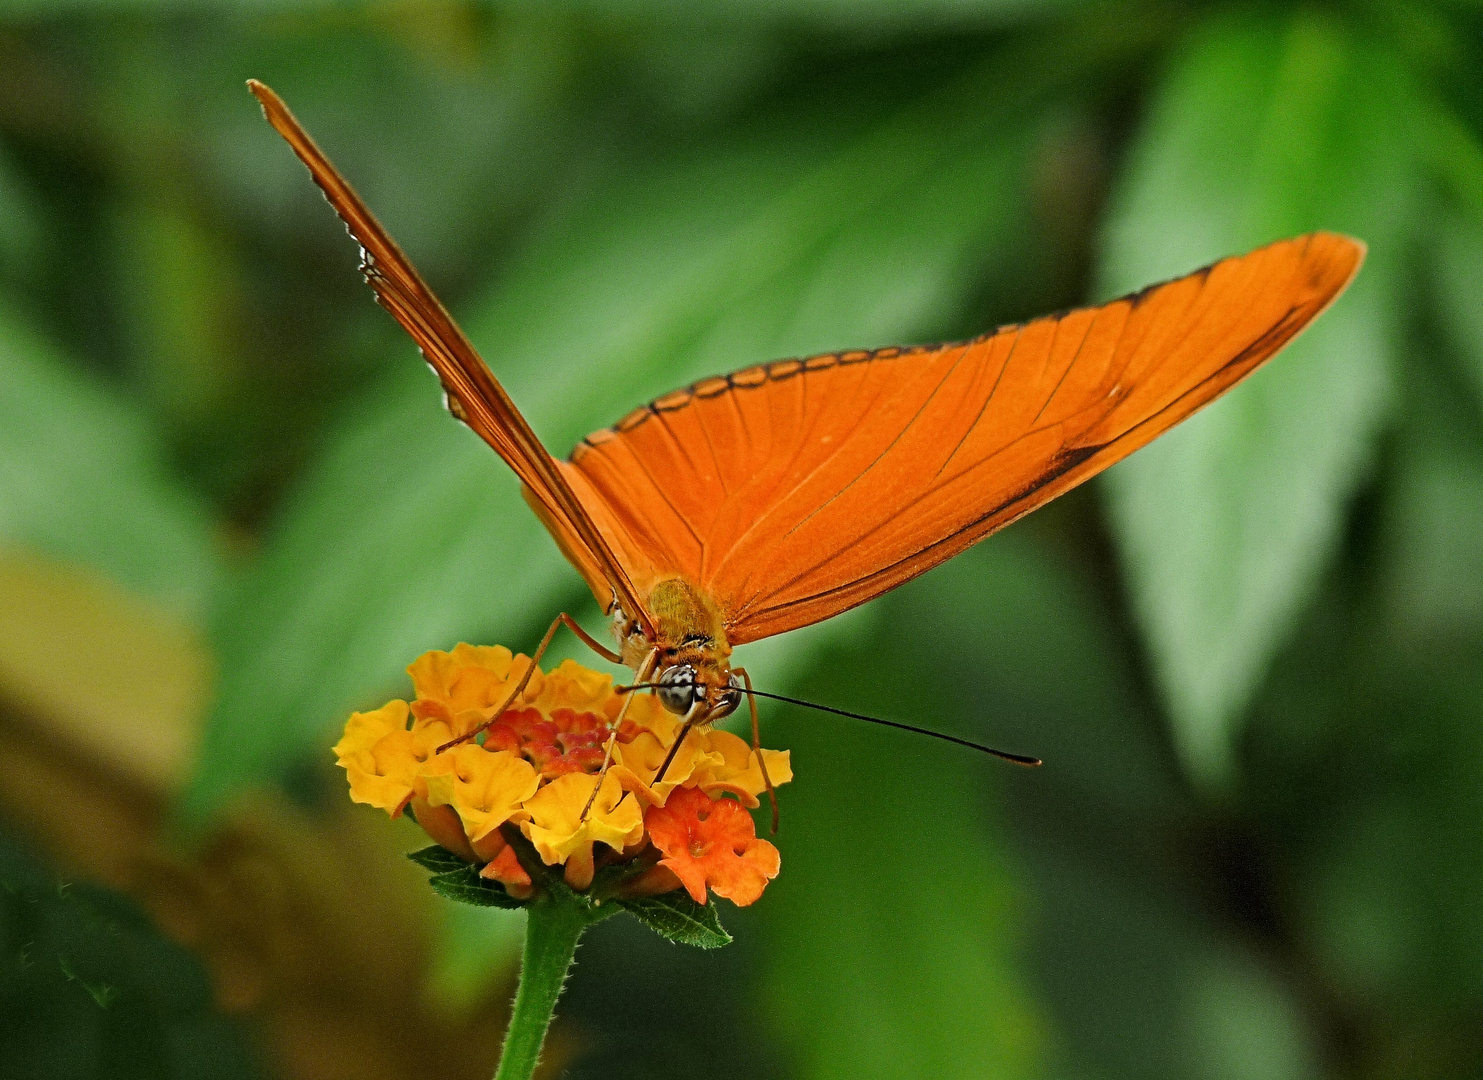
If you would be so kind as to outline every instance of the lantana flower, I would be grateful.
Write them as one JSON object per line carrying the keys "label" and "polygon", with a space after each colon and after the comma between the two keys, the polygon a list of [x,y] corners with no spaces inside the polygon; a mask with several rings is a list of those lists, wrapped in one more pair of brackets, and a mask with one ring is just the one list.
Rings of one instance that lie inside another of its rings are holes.
{"label": "lantana flower", "polygon": [[[610,677],[568,660],[547,674],[504,647],[460,644],[450,652],[428,652],[409,665],[415,697],[351,716],[335,752],[349,779],[351,798],[398,816],[409,810],[435,843],[479,868],[479,877],[499,884],[517,901],[533,895],[532,855],[577,891],[589,889],[599,866],[629,867],[618,887],[631,897],[685,889],[697,903],[706,903],[708,890],[739,905],[752,904],[779,870],[777,847],[757,837],[751,815],[766,787],[763,769],[776,787],[793,777],[788,752],[757,750],[729,731],[694,728],[659,781],[655,777],[683,730],[680,722],[647,693],[619,694]],[[531,675],[513,702],[510,695],[529,671]],[[602,768],[610,739],[613,753],[605,774]],[[448,745],[477,731],[476,738]]]}

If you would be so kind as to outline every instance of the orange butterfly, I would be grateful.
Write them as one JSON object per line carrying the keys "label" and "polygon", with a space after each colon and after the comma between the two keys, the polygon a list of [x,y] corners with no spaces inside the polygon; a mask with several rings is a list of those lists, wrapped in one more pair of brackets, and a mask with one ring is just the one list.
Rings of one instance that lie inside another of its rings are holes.
{"label": "orange butterfly", "polygon": [[[753,367],[669,393],[583,440],[566,462],[554,459],[416,270],[272,90],[255,80],[248,85],[362,247],[362,269],[380,301],[411,334],[442,381],[450,411],[487,441],[520,478],[528,502],[613,620],[619,651],[604,649],[563,612],[533,654],[537,661],[563,622],[606,659],[628,665],[688,727],[729,715],[748,694],[756,743],[756,709],[746,671],[729,663],[733,646],[827,619],[916,577],[1126,456],[1243,380],[1294,338],[1346,288],[1364,259],[1363,243],[1324,231],[1285,240],[1107,304],[1009,326],[967,342],[822,355]],[[1027,765],[1036,759],[990,751]]]}

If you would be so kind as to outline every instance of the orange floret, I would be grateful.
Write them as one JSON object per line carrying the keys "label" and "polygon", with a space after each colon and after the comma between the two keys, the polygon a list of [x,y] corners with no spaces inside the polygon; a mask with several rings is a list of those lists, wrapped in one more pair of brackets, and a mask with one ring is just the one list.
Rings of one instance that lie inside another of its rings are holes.
{"label": "orange floret", "polygon": [[506,843],[481,871],[480,876],[486,879],[501,882],[511,896],[517,899],[528,899],[533,893],[533,881],[520,863],[513,847]]}
{"label": "orange floret", "polygon": [[706,888],[742,907],[759,899],[767,884],[780,870],[780,854],[772,844],[756,837],[754,823],[749,813],[736,801],[724,798],[713,799],[697,788],[683,788],[673,793],[664,806],[650,808],[644,819],[651,841],[666,857],[658,864],[671,870],[697,903],[706,903]]}

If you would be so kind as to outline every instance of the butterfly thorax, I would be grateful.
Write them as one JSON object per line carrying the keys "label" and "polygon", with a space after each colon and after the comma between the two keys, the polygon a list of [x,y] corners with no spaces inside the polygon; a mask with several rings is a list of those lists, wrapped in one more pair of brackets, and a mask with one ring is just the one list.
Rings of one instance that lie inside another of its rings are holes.
{"label": "butterfly thorax", "polygon": [[655,649],[658,653],[652,676],[675,666],[688,665],[694,669],[696,682],[713,688],[718,695],[731,685],[730,647],[720,608],[699,589],[679,577],[658,581],[646,599],[647,610],[654,627],[652,639],[637,629],[620,636],[622,660],[637,672]]}

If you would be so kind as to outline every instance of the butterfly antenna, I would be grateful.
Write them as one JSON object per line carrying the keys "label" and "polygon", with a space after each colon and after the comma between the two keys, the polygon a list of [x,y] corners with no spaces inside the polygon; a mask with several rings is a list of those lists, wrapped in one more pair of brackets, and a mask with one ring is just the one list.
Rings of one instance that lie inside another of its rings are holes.
{"label": "butterfly antenna", "polygon": [[756,696],[812,709],[819,711],[927,736],[985,753],[1014,764],[1029,767],[1039,767],[1043,762],[1039,758],[1002,751],[979,743],[917,726],[856,713],[782,695],[755,690],[746,691]]}

